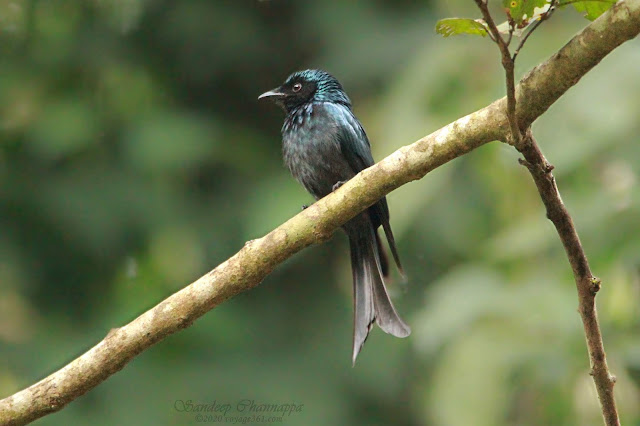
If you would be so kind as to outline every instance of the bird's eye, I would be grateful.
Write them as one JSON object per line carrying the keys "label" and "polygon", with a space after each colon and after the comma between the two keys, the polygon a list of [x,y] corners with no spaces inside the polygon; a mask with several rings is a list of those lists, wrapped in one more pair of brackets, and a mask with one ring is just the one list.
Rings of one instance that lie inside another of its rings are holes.
{"label": "bird's eye", "polygon": [[293,92],[299,92],[301,90],[302,86],[302,84],[301,83],[297,83],[295,84],[294,84],[292,88]]}

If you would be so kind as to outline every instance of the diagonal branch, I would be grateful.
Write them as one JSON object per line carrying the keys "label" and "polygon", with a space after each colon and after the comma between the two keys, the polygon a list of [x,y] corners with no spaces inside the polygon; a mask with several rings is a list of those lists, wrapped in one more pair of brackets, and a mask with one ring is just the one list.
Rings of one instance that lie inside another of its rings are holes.
{"label": "diagonal branch", "polygon": [[[169,297],[125,326],[111,330],[103,340],[66,366],[33,385],[0,401],[0,424],[16,425],[23,424],[59,410],[121,369],[138,354],[169,335],[189,326],[198,318],[230,297],[254,287],[279,264],[307,246],[324,241],[341,225],[391,191],[411,181],[419,179],[433,169],[490,141],[507,139],[511,128],[505,115],[506,99],[503,98],[480,110],[461,118],[412,144],[401,148],[377,164],[359,174],[334,193],[317,202],[262,238],[248,242],[238,253],[193,283]],[[516,93],[520,107],[517,113],[521,128],[526,128],[604,57],[622,43],[635,37],[640,31],[640,0],[628,0],[617,4],[581,32],[551,58],[531,71],[521,82]]]}
{"label": "diagonal branch", "polygon": [[520,159],[520,163],[528,168],[537,187],[546,209],[548,219],[552,221],[563,244],[573,271],[578,293],[579,305],[578,310],[582,319],[589,353],[591,368],[591,374],[595,383],[602,410],[603,417],[606,425],[616,426],[620,424],[613,392],[615,377],[609,372],[595,304],[595,297],[600,288],[601,280],[592,275],[587,258],[570,215],[562,200],[552,172],[553,166],[547,161],[530,131],[523,136],[523,143],[519,150],[524,155],[524,160]]}

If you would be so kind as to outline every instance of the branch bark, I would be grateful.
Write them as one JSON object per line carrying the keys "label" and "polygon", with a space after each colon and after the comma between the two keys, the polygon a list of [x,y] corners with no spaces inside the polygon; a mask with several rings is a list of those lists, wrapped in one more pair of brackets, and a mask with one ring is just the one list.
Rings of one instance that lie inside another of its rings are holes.
{"label": "branch bark", "polygon": [[[482,109],[459,119],[410,145],[401,148],[375,165],[363,171],[332,194],[317,202],[263,237],[249,242],[235,255],[193,283],[169,297],[125,326],[111,330],[103,340],[66,366],[31,386],[0,401],[0,424],[20,425],[59,410],[121,369],[138,354],[169,335],[189,326],[198,318],[230,297],[257,286],[278,264],[309,245],[325,241],[344,223],[388,193],[404,184],[421,178],[433,169],[486,143],[496,140],[507,141],[511,128],[506,115],[506,97]],[[516,91],[519,108],[517,112],[520,128],[526,128],[584,75],[617,46],[635,37],[640,31],[640,0],[626,0],[617,4],[582,31],[547,61],[535,68],[523,78]]]}

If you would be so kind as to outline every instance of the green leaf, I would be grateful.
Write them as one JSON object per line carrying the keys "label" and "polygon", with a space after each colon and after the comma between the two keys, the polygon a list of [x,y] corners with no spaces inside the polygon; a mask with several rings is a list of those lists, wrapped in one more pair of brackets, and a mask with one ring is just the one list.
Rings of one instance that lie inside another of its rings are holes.
{"label": "green leaf", "polygon": [[437,33],[443,35],[444,37],[448,37],[452,35],[467,34],[486,36],[487,34],[487,30],[482,21],[464,18],[448,18],[438,21],[435,28]]}
{"label": "green leaf", "polygon": [[517,28],[522,28],[527,26],[533,19],[537,19],[540,15],[544,13],[549,9],[552,0],[503,0],[503,5],[505,9],[507,9]]}
{"label": "green leaf", "polygon": [[[592,21],[594,20],[611,7],[616,2],[611,0],[600,0],[590,1],[586,0],[588,1],[583,1],[572,3],[575,9],[579,12],[583,13],[586,18]],[[563,1],[559,4],[562,5]]]}

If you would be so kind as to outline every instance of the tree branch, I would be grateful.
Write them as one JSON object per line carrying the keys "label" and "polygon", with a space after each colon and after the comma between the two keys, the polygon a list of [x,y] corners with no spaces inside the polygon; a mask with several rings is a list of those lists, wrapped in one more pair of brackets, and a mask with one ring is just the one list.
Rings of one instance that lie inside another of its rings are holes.
{"label": "tree branch", "polygon": [[[509,140],[525,158],[519,162],[527,167],[533,178],[546,209],[548,217],[555,226],[564,247],[574,275],[579,299],[579,310],[585,331],[591,367],[591,374],[594,380],[601,406],[603,417],[607,426],[619,426],[620,422],[613,392],[615,377],[609,371],[595,305],[595,297],[600,288],[601,281],[592,275],[587,259],[571,217],[562,200],[552,172],[553,166],[547,161],[532,134],[530,123],[522,133],[518,121],[518,115],[515,84],[514,77],[515,61],[520,50],[533,31],[554,13],[557,0],[551,0],[549,11],[542,15],[525,36],[512,56],[507,44],[500,36],[495,40],[501,52],[502,62],[506,76],[507,102],[507,116],[512,134]],[[489,12],[486,2],[482,0],[476,0],[491,33],[500,34]]]}
{"label": "tree branch", "polygon": [[595,297],[600,288],[601,281],[592,275],[587,258],[570,215],[562,200],[554,177],[552,173],[553,167],[544,156],[530,131],[529,130],[523,139],[523,144],[519,151],[524,155],[524,160],[520,159],[520,163],[528,167],[545,206],[549,220],[553,223],[563,244],[573,271],[578,293],[579,303],[578,309],[583,323],[591,365],[591,374],[594,380],[602,411],[605,424],[609,426],[616,426],[620,424],[619,418],[613,393],[613,389],[616,379],[608,370],[602,337],[598,322],[595,301]]}
{"label": "tree branch", "polygon": [[[15,425],[23,424],[59,410],[121,369],[138,354],[160,340],[188,326],[205,313],[234,295],[253,288],[280,263],[307,246],[324,241],[341,225],[391,191],[408,182],[419,179],[433,169],[492,140],[506,140],[509,134],[509,123],[505,115],[506,99],[503,98],[480,110],[461,118],[412,144],[401,148],[377,164],[363,171],[332,194],[317,202],[262,238],[248,242],[238,253],[190,285],[169,297],[125,326],[111,330],[103,340],[66,366],[33,385],[0,401],[0,424]],[[551,58],[531,71],[521,82],[516,92],[519,105],[518,118],[521,128],[526,128],[584,75],[617,46],[640,33],[640,0],[628,0],[617,4],[581,32]]]}

